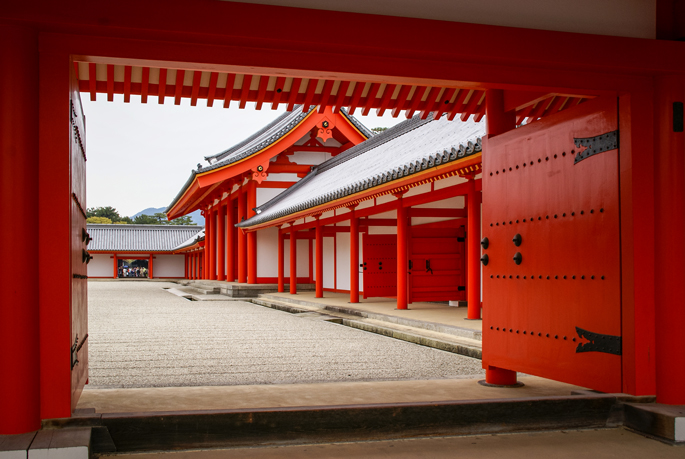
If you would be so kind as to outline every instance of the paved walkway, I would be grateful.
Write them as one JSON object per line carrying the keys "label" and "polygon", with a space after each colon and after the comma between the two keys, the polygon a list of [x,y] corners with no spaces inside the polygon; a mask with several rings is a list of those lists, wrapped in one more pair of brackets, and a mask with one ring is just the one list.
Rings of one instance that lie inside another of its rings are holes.
{"label": "paved walkway", "polygon": [[[479,436],[417,438],[401,440],[339,443],[291,446],[283,445],[279,446],[156,453],[129,454],[136,459],[194,459],[291,458],[314,457],[322,459],[339,459],[355,457],[376,458],[434,458],[485,459],[500,458],[515,459],[548,458],[561,459],[596,458],[609,459],[679,459],[685,456],[685,446],[670,446],[625,430],[625,429],[580,430]],[[130,456],[127,454],[114,454],[118,457]]]}
{"label": "paved walkway", "polygon": [[163,288],[173,288],[177,284],[158,282],[89,282],[89,326],[90,388],[108,388],[274,384],[355,381],[431,379],[473,377],[482,379],[483,373],[479,360],[404,342],[319,320],[313,320],[240,301],[193,302],[166,292]]}

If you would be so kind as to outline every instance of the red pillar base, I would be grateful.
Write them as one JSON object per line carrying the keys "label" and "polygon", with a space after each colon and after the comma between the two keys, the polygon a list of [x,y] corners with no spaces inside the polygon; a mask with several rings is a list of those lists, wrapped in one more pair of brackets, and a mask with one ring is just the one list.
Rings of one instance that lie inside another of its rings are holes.
{"label": "red pillar base", "polygon": [[489,387],[500,387],[515,388],[524,386],[524,384],[517,381],[517,373],[514,371],[503,369],[497,367],[489,366],[486,370],[486,379],[479,381],[479,384]]}

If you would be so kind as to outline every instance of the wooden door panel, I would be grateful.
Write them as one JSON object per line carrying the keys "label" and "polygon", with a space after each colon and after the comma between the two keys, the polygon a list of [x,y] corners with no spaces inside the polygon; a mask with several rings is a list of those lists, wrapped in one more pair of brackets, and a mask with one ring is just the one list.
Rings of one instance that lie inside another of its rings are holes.
{"label": "wooden door panel", "polygon": [[371,297],[394,297],[397,293],[397,247],[395,235],[375,235],[363,234],[363,264],[364,298]]}
{"label": "wooden door panel", "polygon": [[71,408],[74,410],[84,386],[88,378],[88,341],[87,276],[87,265],[89,261],[87,249],[86,204],[86,152],[85,119],[75,78],[72,71],[71,112],[70,116],[71,124],[70,160],[71,174],[71,213],[70,217],[71,227],[71,317]]}
{"label": "wooden door panel", "polygon": [[[618,130],[616,101],[612,99],[592,101],[486,141],[484,160],[484,196],[483,233],[490,245],[484,252],[488,257],[488,263],[483,269],[484,300],[483,317],[484,348],[483,359],[485,364],[546,377],[604,391],[621,391],[620,318],[620,253],[618,149],[611,144],[611,134]],[[593,138],[589,148],[576,139]],[[513,243],[516,235],[520,236],[520,246]],[[513,259],[520,253],[520,265]]]}

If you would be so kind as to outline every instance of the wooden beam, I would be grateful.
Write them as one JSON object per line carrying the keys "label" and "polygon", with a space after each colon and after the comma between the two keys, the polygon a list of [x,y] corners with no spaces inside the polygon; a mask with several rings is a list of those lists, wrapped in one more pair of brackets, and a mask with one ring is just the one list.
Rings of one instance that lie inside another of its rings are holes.
{"label": "wooden beam", "polygon": [[292,111],[296,102],[296,100],[302,80],[302,78],[293,78],[291,86],[288,100],[287,111]]}
{"label": "wooden beam", "polygon": [[323,88],[319,102],[319,114],[323,114],[327,106],[332,90],[335,80],[326,80]]}
{"label": "wooden beam", "polygon": [[233,97],[234,87],[236,76],[234,73],[228,73],[227,78],[226,85],[224,95],[224,105],[223,103],[224,108],[229,108],[231,101]]}
{"label": "wooden beam", "polygon": [[192,106],[196,106],[199,92],[201,79],[202,75],[202,71],[196,69],[193,74],[193,82],[191,94],[191,98],[190,105]]}
{"label": "wooden beam", "polygon": [[274,92],[274,97],[273,95],[271,110],[277,110],[280,102],[281,96],[283,92],[283,87],[285,83],[286,79],[285,77],[278,77],[275,83]]}
{"label": "wooden beam", "polygon": [[106,80],[107,90],[107,101],[113,101],[114,89],[114,64],[107,64],[106,68],[107,72]]}
{"label": "wooden beam", "polygon": [[387,84],[384,91],[379,108],[376,111],[377,116],[382,116],[387,109],[391,101],[392,96],[397,86],[398,85],[392,84]]}
{"label": "wooden beam", "polygon": [[259,77],[260,79],[258,90],[257,98],[255,108],[257,110],[261,110],[264,100],[264,96],[265,96],[268,84],[270,77],[263,75]]}
{"label": "wooden beam", "polygon": [[459,113],[462,109],[464,101],[468,95],[471,91],[468,89],[460,89],[455,100],[453,104],[452,110],[450,112],[448,116],[448,120],[452,121],[455,117],[457,113]]}
{"label": "wooden beam", "polygon": [[96,93],[97,95],[96,86],[96,63],[89,63],[89,81],[90,101],[96,101]]}
{"label": "wooden beam", "polygon": [[338,91],[335,102],[335,105],[333,109],[333,113],[338,113],[343,106],[343,102],[345,98],[351,82],[346,80],[341,82],[339,86]]}
{"label": "wooden beam", "polygon": [[158,97],[158,104],[164,104],[166,90],[167,68],[160,68],[159,71]]}
{"label": "wooden beam", "polygon": [[400,90],[396,99],[395,100],[395,105],[392,111],[392,117],[397,118],[401,112],[403,110],[412,87],[411,85],[403,85]]}
{"label": "wooden beam", "polygon": [[147,103],[148,91],[149,85],[150,67],[143,67],[142,71],[141,90],[141,103]]}
{"label": "wooden beam", "polygon": [[180,69],[176,71],[175,97],[174,104],[176,105],[180,105],[182,94],[185,75],[185,70]]}
{"label": "wooden beam", "polygon": [[483,95],[484,91],[474,91],[465,108],[463,112],[460,117],[461,121],[466,121],[470,115],[474,113],[479,102]]}
{"label": "wooden beam", "polygon": [[447,88],[438,102],[434,114],[434,119],[437,120],[446,112],[450,102],[452,98],[457,90],[457,88]]}
{"label": "wooden beam", "polygon": [[427,119],[429,114],[434,108],[438,94],[441,89],[440,87],[431,87],[428,95],[423,105],[423,110],[421,111],[420,118],[423,120]]}
{"label": "wooden beam", "polygon": [[380,89],[381,83],[373,83],[369,90],[367,94],[366,102],[362,111],[362,115],[365,116],[369,113],[372,107],[375,103],[377,95]]}
{"label": "wooden beam", "polygon": [[308,83],[302,108],[302,112],[307,112],[311,104],[319,79],[308,79]]}
{"label": "wooden beam", "polygon": [[411,99],[411,103],[410,108],[406,111],[405,115],[407,119],[411,118],[414,114],[418,107],[425,92],[428,87],[422,86],[417,86]]}
{"label": "wooden beam", "polygon": [[218,77],[218,72],[211,72],[210,77],[208,90],[207,101],[207,107],[212,107],[215,97],[217,87]]}
{"label": "wooden beam", "polygon": [[124,69],[124,103],[130,103],[131,88],[132,70],[132,66],[128,65]]}
{"label": "wooden beam", "polygon": [[[239,109],[245,109],[249,96],[250,89],[252,80],[252,74],[244,74],[242,83],[240,100],[239,103]],[[228,86],[227,89],[228,91]]]}
{"label": "wooden beam", "polygon": [[349,111],[350,115],[353,115],[355,111],[358,106],[364,89],[367,83],[361,82],[355,82],[354,90],[351,98]]}
{"label": "wooden beam", "polygon": [[431,217],[438,218],[436,217],[461,218],[466,217],[466,209],[448,208],[417,208],[413,207],[408,210],[408,215],[411,217]]}

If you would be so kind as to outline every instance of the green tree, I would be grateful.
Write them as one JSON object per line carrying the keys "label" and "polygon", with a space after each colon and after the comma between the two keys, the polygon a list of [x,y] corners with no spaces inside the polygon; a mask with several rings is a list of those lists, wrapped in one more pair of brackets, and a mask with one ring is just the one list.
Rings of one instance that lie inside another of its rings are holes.
{"label": "green tree", "polygon": [[142,214],[144,215],[139,215],[134,218],[133,221],[134,224],[158,224],[159,220],[156,218],[152,216],[146,215]]}
{"label": "green tree", "polygon": [[185,217],[180,217],[173,220],[168,223],[168,224],[173,225],[193,225],[192,217],[190,216],[183,216]]}
{"label": "green tree", "polygon": [[87,209],[87,217],[103,217],[111,220],[111,222],[116,222],[121,220],[122,218],[116,209],[110,206],[104,207],[96,207]]}
{"label": "green tree", "polygon": [[160,213],[156,213],[152,216],[156,219],[157,219],[157,224],[168,224],[166,214],[159,212]]}
{"label": "green tree", "polygon": [[133,223],[133,219],[132,221],[131,217],[126,216],[121,218],[120,222],[124,224],[131,224]]}
{"label": "green tree", "polygon": [[87,218],[87,223],[106,224],[111,224],[113,223],[111,219],[106,217],[94,216]]}
{"label": "green tree", "polygon": [[376,128],[372,128],[371,131],[378,133],[380,133],[388,129],[387,127],[374,127]]}

